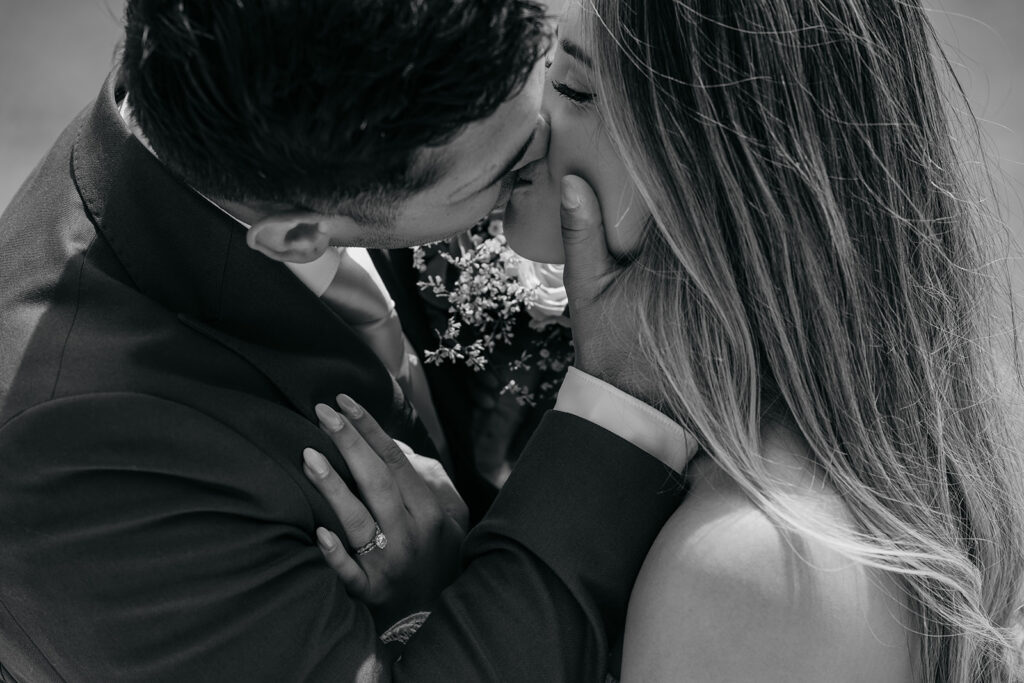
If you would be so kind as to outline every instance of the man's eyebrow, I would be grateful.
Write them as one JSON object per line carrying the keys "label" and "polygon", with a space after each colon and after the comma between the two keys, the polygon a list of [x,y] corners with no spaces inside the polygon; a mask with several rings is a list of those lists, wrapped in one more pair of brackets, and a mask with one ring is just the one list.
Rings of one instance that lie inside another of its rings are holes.
{"label": "man's eyebrow", "polygon": [[560,42],[560,46],[565,53],[579,61],[589,68],[593,68],[593,62],[583,49],[578,45],[563,37]]}
{"label": "man's eyebrow", "polygon": [[[480,192],[492,186],[502,179],[515,168],[515,167],[523,158],[533,142],[536,135],[536,126],[528,138],[521,147],[507,162],[503,164],[499,170],[489,178],[486,184],[481,185],[479,189],[474,191],[473,194]],[[458,196],[464,189],[467,185],[464,185],[453,193],[452,197]]]}

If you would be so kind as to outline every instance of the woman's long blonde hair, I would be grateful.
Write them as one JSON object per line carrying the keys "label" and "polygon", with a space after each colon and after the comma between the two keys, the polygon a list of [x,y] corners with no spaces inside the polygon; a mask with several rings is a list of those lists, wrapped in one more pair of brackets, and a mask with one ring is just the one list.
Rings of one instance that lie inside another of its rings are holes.
{"label": "woman's long blonde hair", "polygon": [[[919,630],[921,681],[965,682],[1021,681],[1015,628],[1024,572],[1024,522],[1020,444],[1011,441],[1006,399],[997,379],[997,342],[1003,338],[993,324],[998,278],[980,200],[960,159],[961,132],[947,113],[944,77],[952,75],[918,0],[591,0],[586,25],[587,45],[595,56],[597,105],[654,218],[625,285],[648,293],[638,343],[654,367],[667,408],[696,434],[704,448],[765,512],[789,529],[813,534],[850,555],[899,578]],[[782,411],[808,441],[816,464],[852,511],[857,530],[829,527],[789,510],[760,458],[760,428],[768,410]]]}

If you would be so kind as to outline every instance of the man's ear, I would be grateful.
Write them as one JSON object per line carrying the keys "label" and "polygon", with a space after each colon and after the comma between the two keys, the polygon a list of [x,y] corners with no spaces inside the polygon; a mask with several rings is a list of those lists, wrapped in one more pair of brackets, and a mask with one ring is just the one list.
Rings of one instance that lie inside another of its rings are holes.
{"label": "man's ear", "polygon": [[267,216],[253,223],[247,234],[247,242],[250,247],[277,261],[300,263],[312,262],[321,256],[330,245],[330,236],[327,231],[326,218],[309,212],[290,212]]}

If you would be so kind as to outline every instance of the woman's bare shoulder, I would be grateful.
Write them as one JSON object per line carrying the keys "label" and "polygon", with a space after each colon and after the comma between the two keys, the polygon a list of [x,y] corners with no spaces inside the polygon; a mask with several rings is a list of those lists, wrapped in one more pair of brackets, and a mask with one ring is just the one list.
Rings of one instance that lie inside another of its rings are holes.
{"label": "woman's bare shoulder", "polygon": [[[623,665],[623,681],[788,681],[888,681],[907,683],[913,680],[907,615],[896,583],[830,549],[821,541],[784,534],[710,461],[695,463],[692,493],[666,525],[646,559],[630,600]],[[809,515],[828,515],[843,523],[844,507],[834,494],[794,476],[792,505]]]}

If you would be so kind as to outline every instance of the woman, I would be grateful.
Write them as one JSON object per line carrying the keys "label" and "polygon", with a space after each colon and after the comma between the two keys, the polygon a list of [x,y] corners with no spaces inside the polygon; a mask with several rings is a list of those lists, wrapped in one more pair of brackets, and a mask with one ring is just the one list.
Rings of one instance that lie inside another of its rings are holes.
{"label": "woman", "polygon": [[610,249],[630,263],[607,296],[639,320],[612,332],[633,335],[664,411],[691,429],[703,448],[688,470],[689,495],[652,548],[632,595],[622,658],[623,681],[1022,681],[1017,631],[1024,565],[1024,519],[1020,465],[999,394],[991,323],[992,287],[977,202],[965,180],[940,92],[941,73],[933,65],[934,35],[918,0],[690,0],[593,0],[570,8],[561,24],[544,106],[552,129],[549,156],[523,172],[506,214],[510,242],[532,258],[544,258],[531,231],[558,235],[559,181],[567,173],[586,179],[601,205]]}

